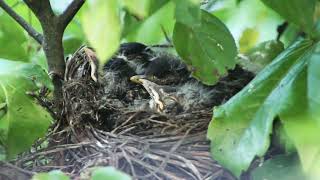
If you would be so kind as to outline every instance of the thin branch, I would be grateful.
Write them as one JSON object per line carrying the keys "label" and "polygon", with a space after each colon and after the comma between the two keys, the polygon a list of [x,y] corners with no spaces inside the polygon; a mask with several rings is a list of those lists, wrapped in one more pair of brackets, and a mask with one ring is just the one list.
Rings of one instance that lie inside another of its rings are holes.
{"label": "thin branch", "polygon": [[29,171],[25,170],[19,167],[14,165],[7,162],[0,162],[0,165],[3,165],[9,168],[15,169],[16,170],[22,173],[30,175],[34,175],[36,173]]}
{"label": "thin branch", "polygon": [[2,0],[0,0],[0,7],[16,21],[21,26],[27,31],[29,35],[35,39],[39,44],[42,44],[43,40],[43,35],[35,30],[32,26],[31,26],[20,16],[9,6]]}
{"label": "thin branch", "polygon": [[67,28],[66,27],[74,17],[79,10],[82,6],[84,4],[85,0],[75,0],[70,3],[70,4],[65,10],[59,17],[59,20],[61,24],[61,28],[63,29]]}

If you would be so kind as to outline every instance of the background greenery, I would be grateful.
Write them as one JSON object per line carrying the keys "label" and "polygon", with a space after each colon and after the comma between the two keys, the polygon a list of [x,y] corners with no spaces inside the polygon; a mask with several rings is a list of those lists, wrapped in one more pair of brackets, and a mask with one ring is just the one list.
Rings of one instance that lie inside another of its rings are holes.
{"label": "background greenery", "polygon": [[[255,179],[290,179],[294,176],[309,179],[320,179],[320,110],[320,91],[319,30],[318,16],[319,2],[315,0],[240,0],[212,0],[205,3],[195,0],[88,0],[66,29],[63,38],[64,52],[67,56],[83,44],[89,44],[94,47],[101,62],[105,63],[115,52],[121,42],[137,41],[150,45],[173,43],[176,52],[188,65],[194,77],[206,84],[212,85],[237,63],[258,74],[256,78],[239,93],[223,105],[214,108],[214,117],[208,129],[208,137],[211,141],[213,158],[237,176],[247,170],[254,159],[263,158],[272,141],[277,141],[284,150],[284,154],[270,159],[254,170],[251,176]],[[46,73],[48,67],[44,53],[39,45],[15,22],[6,13],[0,9],[0,151],[0,160],[8,159],[28,149],[36,138],[45,136],[45,131],[53,120],[26,92],[32,92],[44,86],[51,89],[52,85]],[[8,4],[37,30],[41,32],[40,23],[21,0],[6,0]],[[62,12],[71,1],[50,0],[56,13]],[[277,27],[285,21],[290,23],[280,39],[282,42],[277,41]],[[281,125],[275,127],[276,122]],[[272,134],[277,137],[271,139]]]}

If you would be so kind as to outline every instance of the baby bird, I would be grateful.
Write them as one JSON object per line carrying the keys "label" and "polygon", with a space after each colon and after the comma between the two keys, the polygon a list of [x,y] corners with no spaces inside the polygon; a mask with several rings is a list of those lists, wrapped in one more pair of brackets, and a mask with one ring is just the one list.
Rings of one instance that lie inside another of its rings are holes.
{"label": "baby bird", "polygon": [[107,62],[104,66],[104,70],[105,92],[107,96],[113,98],[117,98],[127,103],[131,103],[136,97],[133,96],[148,96],[145,91],[141,90],[141,87],[134,83],[130,82],[130,77],[139,74],[143,74],[146,66],[148,65],[149,61],[152,57],[151,56],[151,52],[148,47],[140,43],[123,43],[120,47],[118,53]]}
{"label": "baby bird", "polygon": [[224,85],[207,86],[192,77],[185,63],[177,57],[169,54],[156,52],[149,47],[139,43],[126,43],[121,45],[119,52],[105,65],[105,77],[107,80],[107,84],[105,87],[106,93],[112,94],[128,103],[131,103],[135,109],[148,109],[155,112],[168,115],[175,115],[184,112],[206,108],[211,108],[221,102],[216,102],[218,91],[218,89]]}

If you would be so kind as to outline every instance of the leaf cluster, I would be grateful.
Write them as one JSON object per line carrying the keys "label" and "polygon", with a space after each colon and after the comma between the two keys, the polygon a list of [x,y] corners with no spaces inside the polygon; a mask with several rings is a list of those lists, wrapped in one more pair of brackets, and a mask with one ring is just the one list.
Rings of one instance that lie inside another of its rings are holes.
{"label": "leaf cluster", "polygon": [[[64,33],[63,40],[65,54],[73,53],[82,43],[89,43],[96,51],[101,63],[105,63],[118,49],[121,42],[140,42],[151,46],[159,44],[173,45],[176,52],[188,66],[193,76],[209,86],[214,84],[238,63],[247,69],[256,73],[256,78],[240,92],[223,105],[214,108],[214,116],[208,128],[208,137],[211,141],[212,157],[238,177],[248,169],[254,160],[263,158],[275,140],[285,152],[271,158],[253,171],[252,178],[257,179],[269,178],[278,179],[288,179],[288,171],[297,173],[296,177],[320,179],[320,139],[319,134],[320,124],[320,80],[319,41],[320,37],[319,22],[319,2],[315,0],[272,0],[208,1],[204,4],[199,0],[87,0],[84,7],[79,11]],[[30,39],[17,24],[10,20],[8,15],[0,10],[0,44],[5,44],[5,48],[0,48],[0,76],[0,159],[9,158],[28,149],[36,139],[43,136],[52,119],[48,113],[43,109],[26,93],[35,91],[44,86],[52,90],[52,85],[47,74],[43,69],[48,69],[44,54],[35,41]],[[30,10],[20,1],[8,0],[10,6],[31,23],[37,31],[41,31],[40,24]],[[289,25],[283,36],[273,40],[277,34],[276,27],[281,21],[287,21]],[[51,0],[51,4],[56,4],[55,11],[62,12],[65,4],[60,1]],[[279,164],[285,168],[276,168]],[[223,4],[222,8],[215,3]]]}
{"label": "leaf cluster", "polygon": [[[213,157],[220,163],[232,171],[236,176],[240,176],[242,172],[246,171],[254,160],[258,158],[262,159],[270,147],[271,143],[277,142],[284,151],[283,155],[273,157],[260,165],[253,173],[253,179],[287,179],[292,176],[292,173],[301,173],[295,177],[302,177],[308,179],[320,179],[319,132],[320,83],[319,64],[319,47],[317,28],[318,17],[315,15],[317,2],[313,0],[306,2],[295,0],[291,1],[263,0],[265,4],[277,12],[290,23],[297,27],[307,35],[303,38],[299,38],[295,41],[272,60],[272,62],[259,72],[256,77],[240,92],[223,105],[214,108],[214,116],[210,124],[208,131],[208,137],[211,141],[211,149]],[[276,164],[289,168],[285,170],[278,168]],[[290,171],[296,168],[303,171]],[[272,174],[267,173],[271,168]]]}

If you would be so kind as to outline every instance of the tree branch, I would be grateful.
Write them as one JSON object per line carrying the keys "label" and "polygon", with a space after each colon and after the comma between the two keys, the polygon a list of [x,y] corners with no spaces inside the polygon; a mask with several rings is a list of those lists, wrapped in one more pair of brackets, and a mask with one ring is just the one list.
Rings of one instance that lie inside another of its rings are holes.
{"label": "tree branch", "polygon": [[59,21],[62,29],[64,30],[82,6],[84,4],[85,0],[75,0],[70,3],[70,4],[65,10],[59,17]]}
{"label": "tree branch", "polygon": [[20,16],[9,6],[2,0],[0,0],[0,7],[16,21],[21,26],[27,31],[29,35],[35,39],[39,44],[42,44],[43,40],[43,35],[35,30],[32,26],[31,26]]}
{"label": "tree branch", "polygon": [[62,80],[64,76],[65,66],[64,55],[64,51],[62,41],[63,33],[64,29],[61,28],[58,16],[55,15],[53,11],[49,0],[23,0],[27,6],[31,9],[40,22],[43,32],[43,41],[42,46],[46,56],[48,64],[49,69],[49,73],[52,74],[52,81],[54,85],[54,91],[53,93],[56,100],[60,100],[62,97]]}
{"label": "tree branch", "polygon": [[40,23],[45,22],[49,20],[52,20],[55,16],[55,15],[53,11],[49,0],[24,0],[25,4],[30,8],[37,17],[39,19]]}

